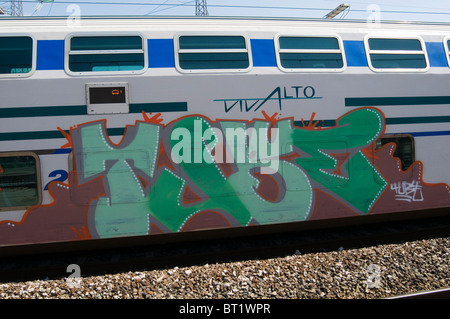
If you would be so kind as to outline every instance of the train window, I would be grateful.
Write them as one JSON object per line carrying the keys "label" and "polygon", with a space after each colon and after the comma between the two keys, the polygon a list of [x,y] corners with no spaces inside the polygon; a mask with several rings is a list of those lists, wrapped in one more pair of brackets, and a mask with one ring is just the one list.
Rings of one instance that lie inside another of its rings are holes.
{"label": "train window", "polygon": [[408,70],[412,71],[427,70],[428,66],[428,60],[425,53],[423,41],[418,38],[366,38],[366,47],[369,66],[375,71],[383,71]]}
{"label": "train window", "polygon": [[3,208],[22,207],[26,207],[39,204],[41,200],[40,185],[40,176],[39,159],[35,154],[27,152],[23,152],[19,153],[4,153],[0,154],[0,210]]}
{"label": "train window", "polygon": [[401,167],[403,171],[407,170],[415,161],[415,156],[414,139],[412,135],[406,134],[388,134],[382,136],[377,142],[376,148],[378,149],[385,145],[389,143],[394,143],[396,146],[393,156],[399,158],[401,162]]}
{"label": "train window", "polygon": [[2,36],[0,39],[0,76],[10,75],[11,76],[20,76],[27,75],[33,71],[33,39],[28,36]]}
{"label": "train window", "polygon": [[318,37],[304,36],[280,36],[278,39],[278,63],[281,68],[286,71],[319,71],[321,70],[328,71],[332,70],[337,71],[341,71],[345,66],[345,61],[343,57],[343,52],[341,43],[339,39],[335,37],[328,37],[322,36]]}
{"label": "train window", "polygon": [[209,70],[220,70],[245,71],[250,67],[251,63],[248,51],[248,42],[246,38],[242,36],[230,36],[226,35],[222,36],[212,35],[199,35],[197,36],[180,36],[178,39],[178,45],[177,64],[181,70],[196,70],[200,71]]}
{"label": "train window", "polygon": [[86,72],[95,72],[96,75],[100,72],[120,72],[135,73],[138,71],[143,71],[146,67],[146,58],[144,53],[145,43],[143,37],[139,36],[102,36],[91,35],[87,36],[72,36],[66,43],[69,52],[66,64],[68,70],[72,72],[86,74]]}

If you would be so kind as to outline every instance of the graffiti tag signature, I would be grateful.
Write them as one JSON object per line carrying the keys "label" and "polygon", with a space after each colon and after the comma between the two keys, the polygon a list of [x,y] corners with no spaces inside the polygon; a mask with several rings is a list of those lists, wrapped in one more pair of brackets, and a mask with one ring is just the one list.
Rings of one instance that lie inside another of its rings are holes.
{"label": "graffiti tag signature", "polygon": [[420,181],[416,181],[410,182],[404,181],[402,182],[392,183],[390,187],[396,194],[395,196],[396,200],[406,201],[408,202],[412,202],[425,201],[422,193],[422,187],[419,182]]}

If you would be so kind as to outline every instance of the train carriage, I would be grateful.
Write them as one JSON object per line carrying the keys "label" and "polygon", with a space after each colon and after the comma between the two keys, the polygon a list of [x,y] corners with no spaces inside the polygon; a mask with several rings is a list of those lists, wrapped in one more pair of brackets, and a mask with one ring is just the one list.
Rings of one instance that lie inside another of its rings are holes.
{"label": "train carriage", "polygon": [[446,166],[450,151],[450,97],[448,93],[450,26],[445,24],[387,23],[372,24],[358,21],[228,18],[180,18],[95,17],[81,19],[77,25],[63,18],[1,18],[0,26],[0,247],[130,237],[256,226],[343,220],[395,213],[407,218],[414,212],[445,211],[450,205],[450,171]]}

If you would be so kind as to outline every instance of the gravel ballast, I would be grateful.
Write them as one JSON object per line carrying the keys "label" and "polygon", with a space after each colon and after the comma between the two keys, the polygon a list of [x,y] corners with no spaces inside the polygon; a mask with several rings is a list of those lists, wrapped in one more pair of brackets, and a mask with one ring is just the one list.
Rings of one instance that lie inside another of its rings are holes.
{"label": "gravel ballast", "polygon": [[303,254],[297,251],[285,257],[224,263],[209,264],[187,267],[131,272],[84,277],[80,266],[81,277],[67,278],[56,280],[41,280],[0,284],[0,298],[5,299],[145,299],[275,299],[362,299],[383,298],[425,290],[430,290],[450,287],[450,238],[437,238],[396,244],[382,245],[357,249],[341,249],[337,251]]}

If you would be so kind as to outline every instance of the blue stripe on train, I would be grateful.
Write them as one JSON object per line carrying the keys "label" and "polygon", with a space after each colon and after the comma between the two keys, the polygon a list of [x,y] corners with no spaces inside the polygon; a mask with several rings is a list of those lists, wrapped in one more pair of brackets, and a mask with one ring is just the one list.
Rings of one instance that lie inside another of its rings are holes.
{"label": "blue stripe on train", "polygon": [[[37,70],[64,70],[64,40],[37,40]],[[149,68],[175,68],[173,39],[148,39],[148,48]],[[255,67],[275,67],[277,66],[275,49],[273,39],[251,39],[253,63]],[[367,67],[368,64],[363,41],[355,40],[344,40],[344,49],[348,67]],[[426,47],[431,67],[448,67],[447,59],[443,42],[427,42]]]}
{"label": "blue stripe on train", "polygon": [[445,51],[444,44],[440,42],[426,42],[426,47],[430,64],[431,67],[448,67],[448,63]]}
{"label": "blue stripe on train", "polygon": [[173,39],[148,39],[148,48],[149,68],[175,68],[174,51]]}
{"label": "blue stripe on train", "polygon": [[273,39],[252,39],[251,42],[253,66],[258,67],[277,67],[276,55],[274,45]]}
{"label": "blue stripe on train", "polygon": [[345,55],[348,67],[368,67],[368,64],[363,41],[353,41],[347,40],[345,41],[344,42],[344,47]]}
{"label": "blue stripe on train", "polygon": [[[344,43],[344,48],[348,67],[367,67],[368,65],[367,58],[365,50],[364,42],[360,41],[346,40]],[[448,67],[448,63],[443,42],[426,42],[425,44],[431,68],[432,67]]]}
{"label": "blue stripe on train", "polygon": [[64,70],[64,40],[37,40],[37,59],[36,70]]}
{"label": "blue stripe on train", "polygon": [[[172,39],[148,39],[148,46],[149,68],[166,68],[175,67],[174,52],[174,45]],[[274,44],[272,39],[252,39],[251,41],[253,65],[256,67],[276,67],[277,65]]]}

